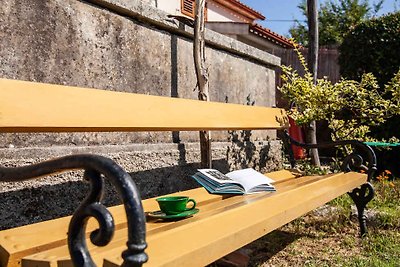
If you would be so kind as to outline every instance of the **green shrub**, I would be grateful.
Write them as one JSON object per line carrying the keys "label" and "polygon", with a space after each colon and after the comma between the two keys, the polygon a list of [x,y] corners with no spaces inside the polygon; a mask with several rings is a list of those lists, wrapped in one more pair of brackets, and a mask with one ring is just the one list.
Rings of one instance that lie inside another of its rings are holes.
{"label": "green shrub", "polygon": [[339,61],[341,74],[344,78],[356,80],[360,80],[364,73],[372,73],[377,78],[378,83],[381,87],[392,79],[393,75],[398,72],[400,65],[400,55],[399,51],[400,43],[400,12],[395,13],[366,21],[359,24],[349,31],[339,49],[340,53]]}
{"label": "green shrub", "polygon": [[279,89],[284,97],[291,102],[295,102],[298,108],[288,111],[298,125],[306,125],[313,121],[326,121],[331,131],[331,136],[333,140],[356,139],[363,141],[374,140],[370,135],[371,127],[376,127],[386,122],[389,118],[400,114],[400,71],[388,82],[386,86],[380,87],[377,82],[376,78],[371,73],[363,74],[360,81],[343,79],[334,84],[327,80],[326,78],[318,79],[316,84],[313,83],[313,78],[307,67],[303,56],[296,47],[296,51],[305,70],[305,74],[302,78],[294,69],[289,66],[282,66],[282,77],[283,84]]}
{"label": "green shrub", "polygon": [[[383,85],[388,83],[399,69],[400,65],[400,55],[399,51],[400,43],[400,12],[397,12],[361,23],[352,29],[345,37],[340,49],[340,53],[339,62],[342,76],[349,79],[360,80],[364,73],[371,73],[375,76],[382,92],[384,88]],[[400,122],[400,116],[395,116],[393,119],[382,124],[378,127],[371,127],[371,135],[377,139],[388,139],[392,136],[399,138],[400,134],[397,126]],[[391,95],[383,95],[384,98],[390,99]]]}

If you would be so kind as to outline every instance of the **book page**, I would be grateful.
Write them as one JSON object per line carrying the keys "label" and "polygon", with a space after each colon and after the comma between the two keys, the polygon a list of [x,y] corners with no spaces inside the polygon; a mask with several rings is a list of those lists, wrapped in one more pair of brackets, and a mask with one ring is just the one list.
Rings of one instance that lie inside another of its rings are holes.
{"label": "book page", "polygon": [[241,184],[240,182],[236,181],[224,174],[217,170],[213,169],[198,169],[198,171],[202,174],[215,181],[222,184],[229,183]]}
{"label": "book page", "polygon": [[244,169],[230,172],[225,175],[227,176],[233,180],[238,182],[243,185],[247,192],[248,191],[252,188],[262,184],[270,185],[271,182],[274,182],[274,180],[258,172],[251,168],[246,168],[248,169]]}
{"label": "book page", "polygon": [[202,174],[199,174],[200,172],[197,173],[191,176],[193,178],[209,192],[209,193],[214,194],[243,194],[245,193],[245,189],[239,184],[235,182],[233,183],[219,183],[209,178]]}

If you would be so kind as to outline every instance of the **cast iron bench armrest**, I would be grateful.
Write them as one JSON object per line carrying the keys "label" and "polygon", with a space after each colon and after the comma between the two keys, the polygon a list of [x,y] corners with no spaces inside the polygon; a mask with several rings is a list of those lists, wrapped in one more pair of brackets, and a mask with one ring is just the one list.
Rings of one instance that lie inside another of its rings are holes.
{"label": "cast iron bench armrest", "polygon": [[128,173],[114,161],[108,158],[96,155],[84,154],[80,155],[72,155],[27,166],[12,168],[8,168],[0,167],[0,181],[5,182],[14,182],[37,178],[43,176],[75,169],[84,169],[84,179],[89,181],[91,189],[88,195],[74,213],[71,220],[68,231],[68,245],[74,266],[95,266],[88,250],[85,238],[85,231],[89,217],[93,217],[99,222],[99,228],[91,233],[90,238],[92,243],[98,246],[104,246],[108,244],[112,238],[115,230],[114,220],[111,214],[104,205],[100,203],[102,199],[104,191],[104,181],[102,177],[108,178],[118,192],[120,198],[123,203],[127,217],[127,225],[128,235],[127,248],[122,255],[124,262],[123,266],[140,266],[147,261],[147,255],[143,252],[147,246],[145,240],[145,217],[141,201],[140,195],[135,184]]}
{"label": "cast iron bench armrest", "polygon": [[314,144],[301,143],[291,137],[290,136],[287,131],[284,131],[285,135],[288,140],[289,144],[293,144],[307,149],[318,148],[326,148],[349,145],[357,149],[362,152],[366,155],[366,165],[364,164],[364,160],[362,156],[355,151],[351,153],[344,158],[343,163],[341,168],[343,172],[353,171],[357,171],[361,170],[365,171],[368,175],[368,182],[370,182],[374,174],[377,169],[377,163],[376,156],[372,148],[366,144],[360,141],[354,140],[343,140],[339,141]]}
{"label": "cast iron bench armrest", "polygon": [[353,200],[357,208],[360,227],[360,235],[364,236],[367,232],[366,224],[367,218],[364,211],[368,202],[371,201],[374,195],[374,190],[372,184],[370,183],[377,168],[377,163],[376,156],[372,148],[362,142],[355,140],[345,140],[315,144],[308,144],[299,142],[291,137],[290,136],[287,131],[284,131],[285,137],[287,138],[289,145],[292,144],[308,149],[317,148],[326,148],[349,145],[357,149],[362,152],[367,156],[366,164],[365,166],[363,157],[355,151],[352,152],[344,158],[341,168],[343,172],[357,171],[364,170],[368,175],[367,183],[363,184],[360,188],[356,188],[352,191],[347,193]]}

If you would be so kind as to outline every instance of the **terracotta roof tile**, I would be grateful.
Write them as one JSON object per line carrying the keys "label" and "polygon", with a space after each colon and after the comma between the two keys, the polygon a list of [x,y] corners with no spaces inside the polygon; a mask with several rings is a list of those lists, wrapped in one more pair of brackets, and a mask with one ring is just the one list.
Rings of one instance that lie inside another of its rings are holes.
{"label": "terracotta roof tile", "polygon": [[268,39],[285,48],[294,48],[294,46],[291,40],[279,34],[274,32],[269,29],[262,26],[258,24],[254,24],[250,26],[250,32],[251,32],[264,38]]}
{"label": "terracotta roof tile", "polygon": [[238,0],[213,0],[216,2],[226,7],[244,15],[254,20],[258,19],[262,20],[266,19],[264,18],[266,17],[259,12],[244,4]]}
{"label": "terracotta roof tile", "polygon": [[[285,48],[295,48],[291,40],[260,25],[255,23],[250,26],[250,32],[257,35]],[[220,4],[237,12],[243,11],[241,12],[247,13],[247,17],[251,18],[253,21],[257,19],[263,20],[266,18],[261,13],[257,11],[245,4],[244,4],[239,0],[213,0]]]}
{"label": "terracotta roof tile", "polygon": [[261,18],[259,19],[264,20],[265,18],[265,16],[259,12],[247,5],[238,0],[229,0],[235,2],[236,2],[246,8],[253,11],[254,12],[258,14],[258,15],[263,18]]}

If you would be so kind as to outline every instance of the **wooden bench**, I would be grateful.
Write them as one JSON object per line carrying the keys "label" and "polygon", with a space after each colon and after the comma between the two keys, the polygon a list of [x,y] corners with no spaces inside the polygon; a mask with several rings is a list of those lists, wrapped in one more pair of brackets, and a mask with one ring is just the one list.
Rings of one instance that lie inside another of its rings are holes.
{"label": "wooden bench", "polygon": [[[373,197],[373,188],[369,182],[375,169],[376,161],[373,152],[368,146],[356,141],[344,141],[333,144],[326,144],[322,146],[353,145],[355,151],[344,160],[343,172],[320,176],[306,176],[298,177],[286,169],[267,174],[275,180],[276,192],[228,197],[208,194],[202,187],[178,193],[196,199],[200,212],[192,217],[174,222],[168,221],[146,220],[145,212],[157,210],[157,202],[153,199],[141,200],[134,183],[128,174],[112,160],[97,155],[73,155],[33,165],[14,168],[0,168],[0,181],[19,181],[75,169],[85,169],[85,177],[92,185],[92,192],[71,217],[65,217],[6,230],[0,232],[0,252],[1,266],[96,266],[140,266],[147,261],[146,266],[202,266],[210,263],[339,196],[348,192],[357,205],[362,235],[366,232],[364,210],[366,204]],[[284,129],[288,128],[288,120],[283,109],[170,98],[11,80],[0,79],[0,132],[54,132],[171,131]],[[117,190],[123,204],[107,209],[99,203],[103,186],[101,176],[110,180]],[[92,243],[88,234],[97,229],[100,223],[102,229],[91,234]],[[363,163],[360,155],[366,156],[368,161]],[[363,169],[364,173],[356,172]]]}

